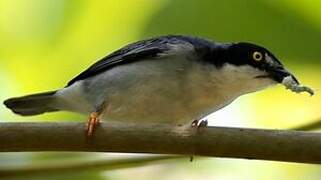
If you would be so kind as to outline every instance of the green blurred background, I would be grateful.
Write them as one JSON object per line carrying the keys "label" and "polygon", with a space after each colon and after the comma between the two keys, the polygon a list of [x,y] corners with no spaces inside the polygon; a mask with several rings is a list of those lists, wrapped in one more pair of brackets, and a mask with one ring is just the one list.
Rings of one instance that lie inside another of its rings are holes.
{"label": "green blurred background", "polygon": [[[316,96],[310,97],[306,94],[295,94],[285,90],[282,86],[274,87],[261,92],[243,96],[227,107],[209,117],[210,125],[236,126],[262,128],[290,128],[311,122],[320,118],[321,95],[318,94],[321,87],[321,1],[317,0],[231,0],[227,1],[215,0],[95,0],[88,1],[79,0],[0,0],[0,102],[9,97],[61,88],[73,77],[102,57],[128,43],[149,37],[168,34],[183,34],[203,37],[223,42],[242,41],[247,41],[259,44],[271,50],[303,83],[312,87],[316,90]],[[321,179],[321,167],[314,165],[305,165],[301,164],[212,158],[193,162],[185,161],[175,161],[160,165],[146,166],[128,170],[119,170],[104,172],[77,172],[66,174],[51,175],[49,179],[68,179],[72,177],[82,179],[127,179],[135,177],[141,179],[203,179],[207,178],[226,179]],[[31,165],[35,163],[102,157],[114,157],[114,155],[88,153],[84,154],[26,153],[14,154],[0,154],[0,168],[9,165]],[[16,121],[35,120],[39,121],[74,120],[83,121],[87,118],[76,114],[62,112],[27,118],[18,117],[2,106],[0,110],[0,120],[5,121]]]}

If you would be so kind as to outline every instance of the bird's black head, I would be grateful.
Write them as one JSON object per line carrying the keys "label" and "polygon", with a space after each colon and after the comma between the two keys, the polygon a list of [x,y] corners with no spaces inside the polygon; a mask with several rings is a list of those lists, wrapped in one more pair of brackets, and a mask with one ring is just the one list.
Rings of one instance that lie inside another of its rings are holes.
{"label": "bird's black head", "polygon": [[227,59],[228,63],[238,66],[247,65],[256,69],[262,71],[262,73],[254,76],[256,78],[270,78],[279,83],[281,83],[286,76],[292,76],[295,81],[299,84],[296,78],[284,68],[283,64],[269,51],[267,49],[257,45],[250,43],[240,42],[242,43],[236,43],[231,45],[228,49],[228,57]]}

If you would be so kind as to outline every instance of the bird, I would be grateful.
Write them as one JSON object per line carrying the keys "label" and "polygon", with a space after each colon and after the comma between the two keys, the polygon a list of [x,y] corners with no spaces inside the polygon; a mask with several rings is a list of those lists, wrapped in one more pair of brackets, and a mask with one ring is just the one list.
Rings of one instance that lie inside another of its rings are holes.
{"label": "bird", "polygon": [[[313,95],[313,90],[305,86],[301,86],[299,82],[270,51],[263,47],[250,42],[218,42],[203,38],[185,35],[165,35],[132,43],[102,58],[70,81],[64,88],[54,91],[47,92],[12,98],[4,101],[4,105],[15,113],[24,116],[29,116],[58,111],[68,111],[83,114],[89,116],[86,125],[86,135],[91,137],[101,120],[138,123],[164,123],[176,125],[189,124],[197,124],[199,120],[216,111],[228,105],[242,95],[258,91],[277,84],[282,84],[294,92],[307,92]],[[207,125],[207,121],[201,121],[201,125]]]}

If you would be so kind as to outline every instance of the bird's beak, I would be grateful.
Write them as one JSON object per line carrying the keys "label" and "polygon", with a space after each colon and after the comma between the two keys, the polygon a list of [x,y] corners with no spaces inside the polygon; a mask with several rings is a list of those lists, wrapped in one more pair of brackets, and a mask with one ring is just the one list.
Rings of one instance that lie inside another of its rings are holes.
{"label": "bird's beak", "polygon": [[266,63],[264,67],[264,68],[267,73],[266,77],[268,77],[272,79],[278,83],[282,83],[283,84],[285,78],[289,79],[289,78],[291,79],[293,84],[299,85],[299,82],[295,76],[287,70],[284,67],[280,62],[279,60],[272,56],[266,53],[265,55]]}
{"label": "bird's beak", "polygon": [[277,59],[273,58],[273,59],[269,56],[266,53],[266,58],[267,62],[265,67],[264,68],[267,74],[260,77],[266,77],[270,78],[276,82],[279,83],[283,84],[287,89],[289,89],[294,92],[298,93],[303,92],[307,92],[312,96],[314,93],[314,91],[310,88],[306,86],[302,86],[294,75],[284,68],[283,66]]}
{"label": "bird's beak", "polygon": [[311,96],[315,94],[314,93],[313,89],[309,88],[310,87],[300,85],[300,84],[296,77],[288,71],[281,66],[276,66],[278,67],[271,67],[267,69],[268,74],[269,72],[269,77],[271,78],[277,82],[283,84],[286,88],[291,90],[292,91],[297,93],[306,92],[310,94]]}
{"label": "bird's beak", "polygon": [[285,78],[289,78],[290,76],[292,80],[293,78],[293,83],[294,83],[298,85],[300,84],[296,77],[282,66],[270,66],[266,69],[270,77],[274,80],[279,83],[283,83],[284,79]]}

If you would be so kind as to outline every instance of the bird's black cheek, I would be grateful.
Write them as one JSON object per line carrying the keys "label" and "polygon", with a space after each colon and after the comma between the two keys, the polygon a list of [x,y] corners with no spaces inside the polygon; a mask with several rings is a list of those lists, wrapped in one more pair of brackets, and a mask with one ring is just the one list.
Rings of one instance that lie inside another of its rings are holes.
{"label": "bird's black cheek", "polygon": [[258,64],[258,67],[262,70],[267,71],[272,68],[271,67],[268,63],[265,62],[261,62],[263,63]]}

